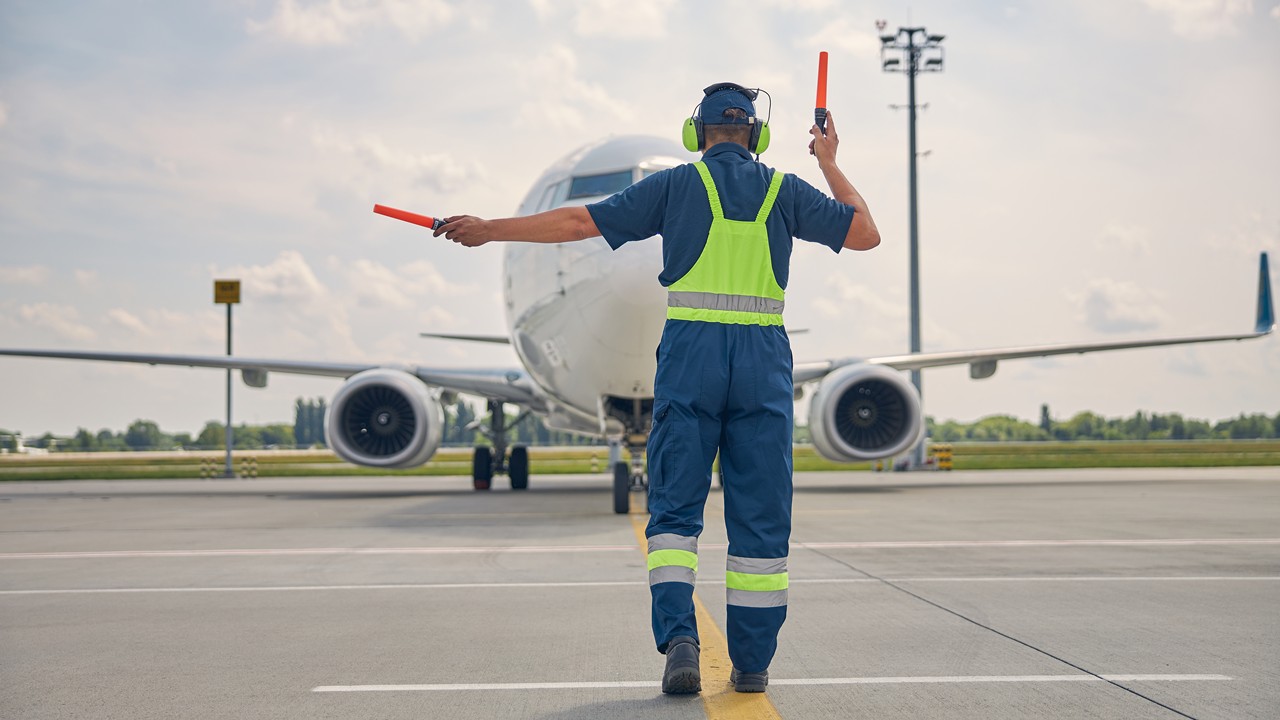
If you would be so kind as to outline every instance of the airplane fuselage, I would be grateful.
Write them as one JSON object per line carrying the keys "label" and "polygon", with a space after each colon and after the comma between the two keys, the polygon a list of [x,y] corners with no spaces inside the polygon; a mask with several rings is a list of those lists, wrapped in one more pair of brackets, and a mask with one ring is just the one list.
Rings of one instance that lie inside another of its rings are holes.
{"label": "airplane fuselage", "polygon": [[[556,244],[509,243],[504,250],[503,293],[509,335],[516,352],[545,400],[548,425],[561,429],[609,436],[644,432],[652,399],[657,347],[665,318],[666,292],[656,279],[662,267],[661,238],[629,243],[614,251],[598,236],[584,241]],[[517,212],[521,215],[597,201],[655,171],[683,163],[683,151],[674,143],[647,137],[619,137],[582,149],[553,166],[536,182]]]}

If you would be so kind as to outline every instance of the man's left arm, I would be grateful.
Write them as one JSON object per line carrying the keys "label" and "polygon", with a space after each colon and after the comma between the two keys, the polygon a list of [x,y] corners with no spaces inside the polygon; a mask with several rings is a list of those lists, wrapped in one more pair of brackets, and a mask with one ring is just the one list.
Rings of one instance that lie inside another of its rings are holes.
{"label": "man's left arm", "polygon": [[559,243],[577,241],[601,235],[586,207],[563,207],[531,215],[488,220],[468,215],[453,216],[446,219],[446,223],[432,234],[436,237],[442,235],[456,243],[469,247],[476,247],[492,241],[509,241],[543,243]]}

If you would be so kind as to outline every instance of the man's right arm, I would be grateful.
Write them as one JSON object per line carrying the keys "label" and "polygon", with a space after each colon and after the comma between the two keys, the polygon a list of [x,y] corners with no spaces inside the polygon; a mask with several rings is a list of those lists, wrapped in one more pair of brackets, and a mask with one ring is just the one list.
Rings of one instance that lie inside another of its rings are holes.
{"label": "man's right arm", "polygon": [[533,215],[489,220],[465,215],[446,218],[446,224],[434,231],[434,236],[438,237],[443,234],[448,239],[468,247],[475,247],[493,241],[512,241],[542,243],[570,242],[597,236],[599,232],[590,214],[584,207],[562,207]]}
{"label": "man's right arm", "polygon": [[828,112],[825,136],[816,124],[811,129],[810,133],[814,138],[810,145],[811,153],[817,157],[819,166],[835,200],[854,207],[855,211],[843,245],[844,248],[854,250],[868,250],[877,246],[880,240],[879,232],[864,200],[837,165],[836,160],[836,152],[839,141],[832,115]]}

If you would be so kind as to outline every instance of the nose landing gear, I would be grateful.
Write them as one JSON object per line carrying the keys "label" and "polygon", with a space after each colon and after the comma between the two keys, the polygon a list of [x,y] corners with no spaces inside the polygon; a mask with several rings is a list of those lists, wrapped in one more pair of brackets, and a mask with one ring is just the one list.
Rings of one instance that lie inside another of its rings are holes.
{"label": "nose landing gear", "polygon": [[630,500],[632,493],[645,494],[648,489],[648,479],[645,461],[645,447],[641,444],[627,444],[631,459],[629,464],[621,459],[622,446],[620,442],[610,441],[610,463],[613,470],[613,505],[615,514],[627,514],[630,510]]}

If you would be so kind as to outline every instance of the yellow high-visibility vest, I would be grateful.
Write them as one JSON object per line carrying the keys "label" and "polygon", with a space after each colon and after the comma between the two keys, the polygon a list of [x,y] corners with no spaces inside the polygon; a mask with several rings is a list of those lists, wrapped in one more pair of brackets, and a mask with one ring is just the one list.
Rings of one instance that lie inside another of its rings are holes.
{"label": "yellow high-visibility vest", "polygon": [[698,161],[695,166],[705,186],[713,218],[705,247],[691,270],[668,287],[668,319],[748,325],[783,325],[784,291],[777,283],[773,268],[766,222],[775,202],[784,175],[773,171],[769,188],[754,221],[738,221],[725,218],[716,187],[705,164]]}

